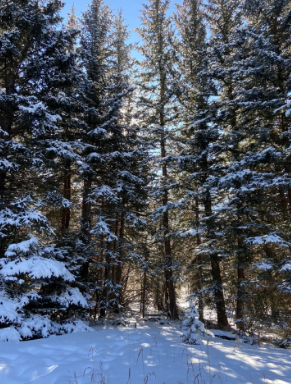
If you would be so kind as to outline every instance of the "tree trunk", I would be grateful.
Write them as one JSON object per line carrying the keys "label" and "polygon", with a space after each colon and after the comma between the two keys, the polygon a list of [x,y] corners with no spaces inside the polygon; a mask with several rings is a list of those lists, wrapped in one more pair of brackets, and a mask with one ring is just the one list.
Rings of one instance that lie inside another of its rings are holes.
{"label": "tree trunk", "polygon": [[[167,295],[169,300],[169,311],[172,319],[179,319],[177,308],[176,299],[176,294],[173,280],[172,263],[171,245],[170,240],[167,236],[169,233],[169,216],[168,209],[164,211],[162,220],[163,222],[164,238],[165,260],[165,274]],[[161,138],[161,158],[166,158],[165,141],[165,136],[163,130]],[[167,206],[168,202],[168,192],[166,188],[163,197],[163,206]],[[163,165],[162,169],[162,173],[165,181],[168,176],[167,171],[167,166]]]}
{"label": "tree trunk", "polygon": [[[217,252],[211,249],[209,253],[211,265],[211,273],[213,282],[214,294],[214,298],[216,309],[218,326],[223,327],[228,326],[228,321],[226,313],[225,303],[223,289],[220,267],[219,257]],[[212,207],[212,202],[210,190],[206,189],[203,200],[205,213],[206,216],[207,236],[209,240],[215,240],[215,220],[213,216]],[[206,182],[208,173],[208,166],[207,155],[208,154],[204,155],[200,164],[202,172],[202,181],[203,185]]]}
{"label": "tree trunk", "polygon": [[[1,154],[4,159],[8,154],[6,147],[5,142],[10,140],[14,118],[14,110],[9,103],[0,112],[0,141],[3,141],[3,150]],[[13,95],[15,92],[15,84],[16,78],[15,71],[13,67],[13,63],[7,64],[5,61],[4,73],[3,77],[4,81],[6,95]],[[7,177],[7,172],[4,170],[0,170],[0,197],[2,200],[1,204],[8,204],[9,196],[5,195],[5,185]],[[6,250],[7,241],[9,236],[7,238],[3,237],[0,240],[0,258],[3,258]]]}
{"label": "tree trunk", "polygon": [[[245,279],[245,274],[244,265],[245,261],[244,240],[243,235],[242,237],[237,228],[237,289],[236,322],[237,328],[244,331],[244,320],[243,322],[244,314],[244,303],[245,299],[244,294],[244,288],[243,283]],[[236,197],[240,200],[237,204],[237,225],[238,227],[242,225],[243,221],[242,214],[243,216],[243,203],[240,197],[239,192]],[[242,183],[238,182],[237,187],[238,191],[241,187],[241,184]]]}
{"label": "tree trunk", "polygon": [[106,252],[105,260],[104,277],[104,284],[102,292],[102,297],[100,305],[100,317],[105,319],[107,306],[108,290],[108,286],[107,286],[109,275],[109,255],[107,251]]}
{"label": "tree trunk", "polygon": [[[71,162],[67,161],[65,165],[64,175],[63,180],[63,196],[66,200],[70,201],[71,199]],[[61,234],[65,234],[69,229],[71,212],[70,207],[63,207],[62,209]]]}
{"label": "tree trunk", "polygon": [[[110,284],[112,286],[116,289],[115,285],[114,287],[114,280],[116,273],[116,266],[112,265],[111,260],[111,252],[116,253],[117,244],[117,240],[109,241],[105,239],[105,260],[104,275],[102,295],[101,303],[100,308],[100,317],[106,317],[106,311],[108,307],[108,302],[112,304],[112,302],[116,297],[113,291],[110,290],[109,283],[113,283],[113,284]],[[117,237],[118,233],[118,226],[119,222],[118,217],[112,223],[110,231],[116,235]],[[106,211],[106,205],[102,204],[104,210]],[[113,303],[113,307],[118,308],[118,304],[116,307]],[[115,216],[112,213],[111,217]]]}
{"label": "tree trunk", "polygon": [[147,277],[146,272],[144,269],[143,282],[143,287],[142,304],[142,314],[143,318],[145,318],[145,314],[146,300],[146,291]]}
{"label": "tree trunk", "polygon": [[[211,269],[211,273],[213,281],[215,303],[216,307],[217,315],[218,326],[223,327],[228,326],[228,322],[226,312],[224,297],[222,281],[220,267],[219,257],[216,251],[211,250],[210,253]],[[205,213],[207,217],[206,223],[208,231],[208,235],[209,239],[214,239],[214,219],[213,217],[211,195],[208,189],[205,194],[204,205],[205,209]]]}
{"label": "tree trunk", "polygon": [[244,288],[242,283],[244,282],[245,278],[245,272],[243,264],[244,258],[242,253],[243,251],[243,239],[242,237],[238,237],[238,257],[237,278],[237,297],[236,318],[236,324],[239,330],[244,330],[244,321],[242,320],[244,317]]}
{"label": "tree trunk", "polygon": [[[169,233],[169,215],[168,210],[164,211],[162,220],[164,235],[165,264],[165,271],[166,287],[167,293],[169,300],[169,308],[170,314],[172,319],[179,319],[177,308],[176,299],[176,294],[173,279],[172,264],[171,244],[170,240],[167,236]],[[161,137],[160,146],[161,144],[161,158],[166,158],[166,149],[165,126],[165,121],[164,108],[161,108],[160,115]],[[165,100],[166,88],[166,77],[164,72],[162,68],[160,68],[160,103],[163,104]],[[166,163],[162,165],[162,174],[165,182],[168,178],[168,175]],[[168,202],[168,193],[167,188],[165,188],[163,198],[163,206],[167,206]],[[162,46],[161,44],[160,53],[162,56]]]}
{"label": "tree trunk", "polygon": [[[9,104],[5,108],[2,109],[0,117],[0,128],[2,132],[0,130],[0,140],[2,139],[4,142],[10,140],[11,133],[14,117],[14,111]],[[15,94],[15,83],[16,77],[13,73],[13,67],[9,68],[5,63],[5,72],[4,76],[5,92],[7,96]],[[0,195],[3,199],[6,177],[6,171],[0,171]],[[5,153],[2,153],[2,157],[6,155]]]}
{"label": "tree trunk", "polygon": [[[285,192],[282,186],[279,186],[280,203],[283,213],[284,217],[287,218],[289,213],[290,215],[291,213],[291,188],[289,187],[288,186],[287,193],[288,199],[286,198],[285,193]],[[284,133],[288,132],[289,128],[289,124],[285,116],[285,113],[281,113],[281,121],[280,123],[281,127],[281,131]],[[281,139],[279,144],[284,148],[284,149],[289,147],[289,136],[284,136],[282,140]],[[291,163],[289,162],[285,162],[284,165],[284,171],[290,175],[291,171]],[[275,168],[277,172],[281,173],[281,168],[279,164],[275,164]],[[278,76],[280,78],[282,78],[282,75],[279,71]],[[278,86],[281,87],[282,83],[279,82]],[[281,91],[284,92],[283,88]]]}
{"label": "tree trunk", "polygon": [[6,177],[6,172],[4,171],[0,171],[0,196],[3,200],[4,196],[5,185]]}
{"label": "tree trunk", "polygon": [[[198,255],[197,260],[198,265],[197,269],[198,273],[197,280],[197,287],[199,292],[198,299],[198,304],[199,320],[204,323],[204,314],[203,316],[204,306],[203,297],[201,292],[202,288],[202,278],[203,274],[201,255]],[[198,233],[200,221],[199,220],[199,201],[197,196],[195,199],[196,219],[196,224],[197,234],[196,236],[197,246],[201,245],[201,238],[199,233]]]}
{"label": "tree trunk", "polygon": [[[291,214],[291,189],[289,186],[287,190],[288,200],[288,212],[290,216]],[[291,163],[286,163],[284,165],[285,171],[290,177],[291,171]]]}
{"label": "tree trunk", "polygon": [[[91,191],[92,181],[92,176],[88,174],[84,181],[83,193],[82,210],[82,219],[81,223],[82,235],[82,239],[86,247],[90,248],[89,247],[91,240],[91,204],[89,200],[89,196]],[[89,257],[88,254],[85,260],[81,269],[81,277],[86,280],[89,275]],[[87,249],[83,252],[87,253]]]}
{"label": "tree trunk", "polygon": [[[111,304],[114,308],[115,313],[119,313],[119,291],[120,291],[117,287],[116,277],[117,273],[117,268],[119,264],[119,257],[117,257],[117,259],[112,263],[110,263],[110,266],[112,287],[114,287],[113,291],[109,291],[108,300],[113,303]],[[118,237],[118,233],[119,225],[120,222],[118,212],[116,216],[116,220],[112,223],[112,227],[111,230],[114,234],[117,238]],[[110,244],[112,250],[114,254],[117,254],[117,246],[118,248],[117,240],[113,240]]]}
{"label": "tree trunk", "polygon": [[[117,259],[117,264],[115,267],[115,283],[120,286],[120,288],[116,288],[118,293],[116,296],[116,301],[117,299],[118,304],[121,304],[122,296],[121,298],[122,292],[122,273],[123,269],[122,254],[122,241],[124,237],[124,226],[125,228],[124,212],[121,213],[120,221],[119,242],[119,248],[118,253],[119,251],[119,256]],[[117,305],[115,309],[115,313],[119,313],[119,306]]]}
{"label": "tree trunk", "polygon": [[128,283],[129,277],[131,271],[131,267],[129,264],[128,268],[127,272],[126,272],[124,277],[123,280],[122,288],[121,293],[121,302],[124,302],[124,295],[126,291]]}

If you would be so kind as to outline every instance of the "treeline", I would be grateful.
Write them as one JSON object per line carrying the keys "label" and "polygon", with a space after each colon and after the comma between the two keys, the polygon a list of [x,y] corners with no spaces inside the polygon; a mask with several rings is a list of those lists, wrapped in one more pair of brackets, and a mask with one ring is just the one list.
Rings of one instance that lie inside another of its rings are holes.
{"label": "treeline", "polygon": [[[0,339],[7,339],[7,329],[17,340],[63,333],[87,328],[81,321],[91,316],[104,318],[108,309],[118,312],[132,302],[140,302],[143,312],[149,302],[159,310],[166,310],[173,319],[180,317],[177,302],[179,287],[187,285],[198,304],[200,320],[204,320],[204,308],[215,308],[219,328],[226,326],[233,317],[239,329],[252,329],[262,326],[290,327],[291,252],[291,155],[290,148],[291,0],[208,0],[185,0],[170,16],[168,0],[149,0],[141,12],[140,43],[136,48],[128,43],[129,33],[121,12],[116,14],[101,0],[94,0],[82,16],[77,18],[73,9],[65,25],[59,15],[63,4],[58,0],[9,0],[0,2],[0,325]],[[141,50],[141,62],[131,57],[132,49]]]}

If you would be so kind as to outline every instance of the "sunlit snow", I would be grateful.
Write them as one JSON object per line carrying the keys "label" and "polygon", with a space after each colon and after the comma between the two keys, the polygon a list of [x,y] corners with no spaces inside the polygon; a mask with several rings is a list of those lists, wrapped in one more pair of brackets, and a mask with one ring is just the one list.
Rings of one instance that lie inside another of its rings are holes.
{"label": "sunlit snow", "polygon": [[259,347],[217,338],[207,341],[203,340],[201,345],[191,346],[182,343],[181,336],[180,323],[174,322],[169,326],[165,326],[139,322],[136,329],[133,323],[128,327],[118,328],[111,326],[95,327],[96,332],[88,333],[77,333],[26,342],[18,342],[0,343],[0,382],[7,384],[56,384],[75,383],[84,384],[95,383],[118,384],[182,384],[191,383],[220,384],[224,383],[235,384],[286,384],[290,383],[291,371],[290,351],[278,349],[268,346]]}

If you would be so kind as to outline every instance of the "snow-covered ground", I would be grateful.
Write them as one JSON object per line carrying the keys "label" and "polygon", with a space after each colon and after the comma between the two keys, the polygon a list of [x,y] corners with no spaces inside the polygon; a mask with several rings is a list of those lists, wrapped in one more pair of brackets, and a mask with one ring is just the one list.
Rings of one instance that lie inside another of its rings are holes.
{"label": "snow-covered ground", "polygon": [[91,383],[112,384],[183,384],[189,383],[204,384],[247,384],[251,383],[256,384],[262,383],[291,384],[291,352],[268,346],[258,347],[217,338],[205,341],[199,346],[191,346],[183,344],[180,337],[179,323],[173,323],[169,326],[148,322],[137,324],[137,329],[132,324],[128,327],[99,326],[94,333],[78,333],[25,342],[0,342],[0,384],[87,384]]}

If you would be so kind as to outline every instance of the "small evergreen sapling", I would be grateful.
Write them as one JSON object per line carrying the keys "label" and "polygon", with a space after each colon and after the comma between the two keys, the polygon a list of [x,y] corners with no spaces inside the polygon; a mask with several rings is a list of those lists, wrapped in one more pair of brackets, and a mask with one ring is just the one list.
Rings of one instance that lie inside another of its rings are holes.
{"label": "small evergreen sapling", "polygon": [[182,341],[187,344],[196,345],[200,345],[202,338],[206,335],[210,336],[214,338],[214,334],[208,330],[206,330],[203,323],[199,319],[199,315],[198,311],[195,307],[195,304],[192,302],[190,302],[190,309],[186,311],[184,319],[182,323],[182,330],[183,332]]}

